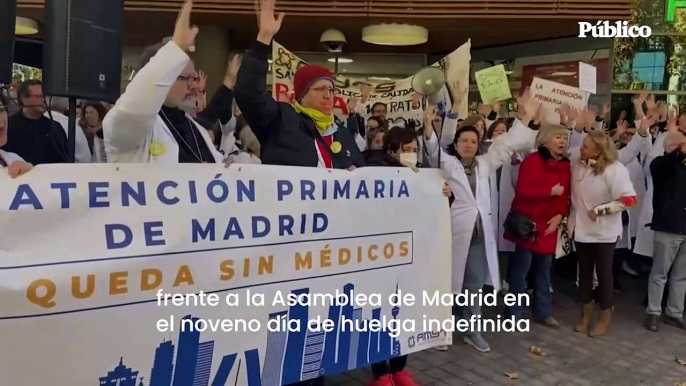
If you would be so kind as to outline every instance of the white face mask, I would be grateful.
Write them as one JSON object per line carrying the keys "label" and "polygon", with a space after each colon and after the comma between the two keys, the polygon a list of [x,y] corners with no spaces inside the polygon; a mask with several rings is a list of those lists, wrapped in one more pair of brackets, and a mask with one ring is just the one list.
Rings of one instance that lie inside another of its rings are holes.
{"label": "white face mask", "polygon": [[417,153],[411,152],[407,153],[403,153],[399,154],[399,159],[401,163],[408,165],[414,166],[418,163]]}

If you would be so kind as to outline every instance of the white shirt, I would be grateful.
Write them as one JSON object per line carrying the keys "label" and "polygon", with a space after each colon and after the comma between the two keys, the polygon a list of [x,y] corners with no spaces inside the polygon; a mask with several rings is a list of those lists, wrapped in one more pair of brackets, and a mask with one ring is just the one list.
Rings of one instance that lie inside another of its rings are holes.
{"label": "white shirt", "polygon": [[0,157],[4,160],[7,165],[8,166],[17,161],[24,161],[23,158],[18,155],[14,153],[4,151],[4,150],[0,149]]}
{"label": "white shirt", "polygon": [[626,167],[621,162],[617,161],[607,167],[601,175],[595,175],[591,168],[581,163],[578,152],[574,152],[571,158],[572,168],[571,189],[572,211],[570,218],[570,229],[574,228],[574,240],[583,243],[610,243],[615,242],[621,237],[623,230],[621,212],[609,215],[599,216],[595,222],[590,219],[588,212],[596,206],[608,203],[622,198],[636,195],[633,185]]}
{"label": "white shirt", "polygon": [[[75,163],[89,163],[93,160],[86,136],[81,127],[77,123],[75,133]],[[61,125],[68,139],[69,134],[68,132],[69,118],[65,115],[56,111],[47,112],[43,113],[45,117],[50,118],[50,114],[52,115],[52,119]]]}

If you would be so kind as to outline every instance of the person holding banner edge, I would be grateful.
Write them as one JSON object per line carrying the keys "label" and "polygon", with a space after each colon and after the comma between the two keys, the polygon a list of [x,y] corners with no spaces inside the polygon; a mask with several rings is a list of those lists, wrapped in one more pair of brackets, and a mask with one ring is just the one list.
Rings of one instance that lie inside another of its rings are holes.
{"label": "person holding banner edge", "polygon": [[306,65],[297,71],[294,78],[294,93],[295,101],[292,105],[274,100],[266,91],[266,81],[268,69],[268,58],[273,37],[277,34],[281,26],[284,14],[274,15],[275,0],[262,0],[257,8],[259,31],[255,44],[246,54],[238,74],[235,90],[235,100],[262,147],[261,157],[263,164],[316,167],[332,169],[353,169],[364,165],[364,161],[353,136],[349,129],[340,129],[335,122],[333,111],[334,92],[333,75],[328,69],[315,65]]}
{"label": "person holding banner edge", "polygon": [[[31,164],[26,162],[19,156],[13,153],[7,152],[0,149],[0,168],[7,168],[7,173],[11,178],[15,178],[28,172],[34,167]],[[8,102],[4,95],[0,94],[0,148],[4,146],[7,142],[8,120],[7,108]]]}

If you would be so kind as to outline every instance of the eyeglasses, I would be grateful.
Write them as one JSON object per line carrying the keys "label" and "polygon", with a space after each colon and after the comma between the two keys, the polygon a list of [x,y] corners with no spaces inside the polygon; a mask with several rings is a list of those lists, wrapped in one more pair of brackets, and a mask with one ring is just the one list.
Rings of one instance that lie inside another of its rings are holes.
{"label": "eyeglasses", "polygon": [[177,80],[180,81],[186,82],[187,85],[191,85],[190,84],[199,82],[200,78],[196,76],[178,76]]}
{"label": "eyeglasses", "polygon": [[318,93],[321,93],[335,95],[338,93],[336,89],[331,87],[323,86],[324,87],[311,88]]}

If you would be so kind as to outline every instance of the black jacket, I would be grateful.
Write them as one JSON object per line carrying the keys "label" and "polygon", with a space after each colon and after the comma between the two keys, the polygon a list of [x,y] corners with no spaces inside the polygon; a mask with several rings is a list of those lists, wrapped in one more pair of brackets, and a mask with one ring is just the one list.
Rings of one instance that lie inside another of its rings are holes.
{"label": "black jacket", "polygon": [[[268,67],[268,57],[271,47],[257,42],[244,56],[234,89],[235,100],[242,113],[261,145],[261,160],[263,164],[316,167],[319,162],[315,141],[324,141],[311,118],[297,113],[290,104],[277,102],[265,92]],[[334,169],[345,169],[353,165],[359,167],[364,166],[364,161],[358,147],[350,130],[340,127],[334,135],[334,141],[338,141],[343,148],[339,153],[333,153],[328,146],[324,146],[330,153]]]}
{"label": "black jacket", "polygon": [[655,158],[650,165],[650,170],[652,175],[654,191],[653,194],[653,215],[651,229],[655,231],[681,235],[686,235],[686,167],[684,163],[686,156],[678,149],[671,153]]}
{"label": "black jacket", "polygon": [[[400,161],[386,152],[382,150],[367,150],[362,153],[367,166],[386,167],[406,167]],[[453,192],[452,192],[448,202],[450,207],[455,199]],[[425,166],[419,163],[415,166],[418,168],[429,169],[429,166]]]}
{"label": "black jacket", "polygon": [[15,153],[21,157],[26,161],[34,165],[44,164],[67,163],[67,136],[61,124],[44,116],[36,120],[25,117],[21,110],[9,118],[7,135],[8,139],[6,144],[2,149],[9,152]]}

